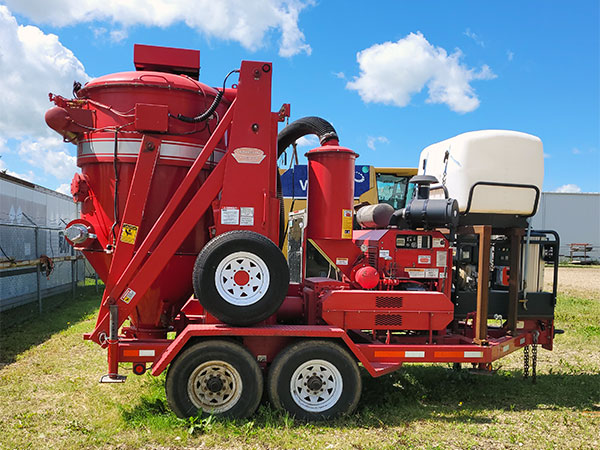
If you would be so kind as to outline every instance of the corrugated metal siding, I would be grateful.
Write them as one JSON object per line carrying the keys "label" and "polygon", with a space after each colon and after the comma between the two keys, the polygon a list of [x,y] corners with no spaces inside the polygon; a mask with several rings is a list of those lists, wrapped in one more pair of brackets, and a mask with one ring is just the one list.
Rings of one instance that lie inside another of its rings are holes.
{"label": "corrugated metal siding", "polygon": [[600,260],[600,193],[565,193],[543,192],[537,214],[533,218],[532,225],[534,229],[552,229],[559,233],[561,241],[560,255],[569,257],[569,243],[590,243],[594,248],[590,255],[593,259]]}
{"label": "corrugated metal siding", "polygon": [[[73,250],[63,237],[64,225],[78,216],[78,208],[70,197],[2,174],[0,181],[0,260],[12,259],[16,261],[35,259],[44,254],[52,258],[73,255]],[[0,311],[27,303],[37,299],[37,275],[35,267],[0,269]],[[40,282],[42,297],[70,289],[73,276],[72,261],[55,262],[54,270],[50,277],[42,276]],[[76,268],[78,279],[84,279],[84,262],[78,262]],[[36,232],[34,225],[38,227],[36,249]]]}

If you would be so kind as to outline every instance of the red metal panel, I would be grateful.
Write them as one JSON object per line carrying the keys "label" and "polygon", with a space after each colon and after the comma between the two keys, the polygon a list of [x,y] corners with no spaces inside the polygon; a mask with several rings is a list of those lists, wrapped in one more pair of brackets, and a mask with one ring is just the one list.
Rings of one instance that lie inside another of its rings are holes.
{"label": "red metal panel", "polygon": [[216,233],[221,234],[228,231],[241,229],[257,232],[269,238],[275,243],[279,243],[279,202],[276,191],[276,166],[277,154],[276,139],[277,131],[275,118],[271,111],[271,83],[272,67],[270,63],[249,61],[243,61],[241,67],[238,92],[236,100],[241,107],[236,108],[228,144],[227,163],[219,206],[215,219]]}
{"label": "red metal panel", "polygon": [[160,357],[158,361],[153,365],[152,372],[153,375],[159,375],[179,352],[191,337],[196,336],[246,336],[253,337],[279,336],[314,337],[342,338],[349,341],[349,339],[343,329],[326,326],[295,326],[277,325],[261,327],[232,327],[222,324],[207,324],[205,325],[189,325],[185,329],[171,344]]}
{"label": "red metal panel", "polygon": [[330,292],[323,297],[322,316],[327,323],[346,329],[419,330],[442,330],[453,320],[454,305],[443,293],[437,292],[413,291],[374,291],[344,290]]}
{"label": "red metal panel", "polygon": [[196,50],[145,45],[139,44],[134,44],[134,63],[137,70],[162,70],[177,71],[188,74],[193,77],[198,78],[200,66],[200,51]]}
{"label": "red metal panel", "polygon": [[135,106],[135,126],[136,130],[145,131],[161,132],[164,133],[168,131],[169,115],[169,110],[167,105],[158,105],[137,103]]}
{"label": "red metal panel", "polygon": [[135,235],[129,240],[118,237],[112,259],[101,306],[98,316],[97,323],[103,320],[108,314],[108,308],[106,302],[106,298],[134,254],[137,231],[141,225],[143,212],[146,204],[149,190],[160,148],[161,140],[145,135],[140,146],[140,150],[127,199],[124,216],[121,221],[121,226],[115,231],[119,237],[124,224],[135,227]]}
{"label": "red metal panel", "polygon": [[472,363],[489,363],[507,355],[512,352],[532,343],[532,335],[528,332],[515,337],[505,337],[498,339],[490,339],[488,347],[475,344],[442,344],[438,345],[424,344],[419,345],[407,344],[357,344],[358,349],[363,353],[365,357],[374,364],[385,363],[406,363],[410,362],[423,363],[463,362]]}

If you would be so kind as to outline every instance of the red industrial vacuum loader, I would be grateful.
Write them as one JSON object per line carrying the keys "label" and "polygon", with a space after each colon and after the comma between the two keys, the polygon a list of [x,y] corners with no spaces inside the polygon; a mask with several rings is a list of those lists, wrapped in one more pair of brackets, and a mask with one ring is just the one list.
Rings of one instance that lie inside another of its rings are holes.
{"label": "red industrial vacuum loader", "polygon": [[[424,149],[414,183],[416,193],[399,211],[386,204],[354,206],[355,151],[340,146],[336,131],[326,120],[307,116],[277,131],[290,114],[289,104],[271,112],[272,63],[247,61],[226,76],[221,88],[213,88],[199,82],[199,51],[135,45],[135,71],[106,75],[82,85],[75,83],[73,100],[49,94],[55,106],[45,114],[48,125],[77,146],[78,172],[70,185],[74,201],[81,203],[81,217],[68,224],[64,236],[88,259],[106,285],[95,328],[84,337],[108,349],[108,373],[101,382],[122,382],[126,378],[118,372],[120,363],[132,363],[133,374],[141,375],[149,368],[154,376],[167,370],[166,393],[170,407],[181,418],[203,412],[242,418],[254,413],[265,389],[273,405],[303,419],[316,420],[349,413],[358,405],[361,389],[360,364],[375,378],[400,368],[403,363],[469,363],[481,370],[490,370],[492,362],[521,348],[552,348],[559,237],[552,231],[534,231],[527,225],[538,204],[543,164],[540,139],[523,133],[495,130],[468,133]],[[277,160],[290,145],[306,134],[317,134],[321,146],[308,152],[308,202],[305,212],[284,212]],[[291,284],[288,263],[280,247],[293,227],[300,251],[294,252],[301,282]],[[543,261],[554,262],[553,292],[543,292]],[[305,277],[310,265],[323,267],[321,277]],[[228,89],[226,82],[233,73],[239,80]]]}

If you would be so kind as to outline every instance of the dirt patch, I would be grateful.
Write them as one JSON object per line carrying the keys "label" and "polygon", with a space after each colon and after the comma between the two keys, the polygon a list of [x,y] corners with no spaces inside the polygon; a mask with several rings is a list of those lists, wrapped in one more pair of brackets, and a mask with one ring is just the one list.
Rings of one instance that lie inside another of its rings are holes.
{"label": "dirt patch", "polygon": [[[563,293],[571,292],[583,294],[587,296],[600,297],[600,267],[560,267],[558,278],[558,292]],[[552,278],[553,268],[546,268],[544,273],[545,289],[550,289]]]}

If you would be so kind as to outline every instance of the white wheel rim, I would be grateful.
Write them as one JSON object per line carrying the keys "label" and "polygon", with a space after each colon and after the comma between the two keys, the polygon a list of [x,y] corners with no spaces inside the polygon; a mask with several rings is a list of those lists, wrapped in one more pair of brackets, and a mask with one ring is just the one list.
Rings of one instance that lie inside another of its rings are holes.
{"label": "white wheel rim", "polygon": [[[343,379],[338,369],[331,363],[325,360],[315,359],[304,363],[297,368],[293,374],[290,383],[290,390],[292,398],[296,404],[306,411],[313,412],[322,412],[327,410],[334,406],[341,396],[343,389]],[[318,389],[313,388],[320,383]],[[315,383],[316,379],[320,380]]]}
{"label": "white wheel rim", "polygon": [[[217,267],[215,274],[215,284],[218,292],[227,302],[236,306],[249,306],[257,302],[264,296],[268,289],[270,280],[269,271],[267,266],[261,258],[255,254],[241,251],[233,253],[225,257]],[[240,278],[241,272],[247,274]],[[247,276],[247,282],[243,283]]]}
{"label": "white wheel rim", "polygon": [[192,373],[188,381],[188,394],[190,399],[195,406],[205,412],[217,414],[225,412],[232,408],[238,401],[241,395],[243,387],[241,377],[237,370],[227,362],[215,360],[206,362],[198,366]]}

